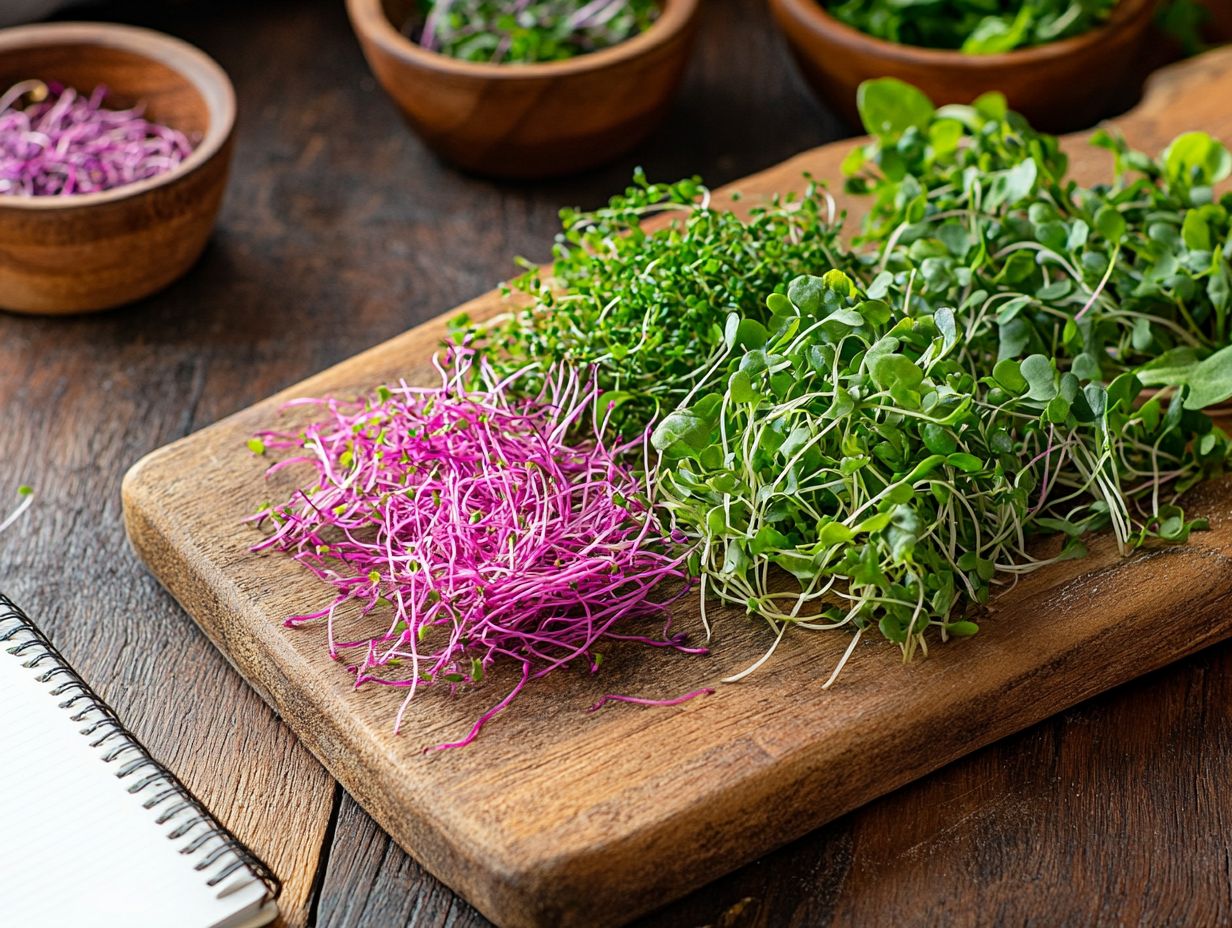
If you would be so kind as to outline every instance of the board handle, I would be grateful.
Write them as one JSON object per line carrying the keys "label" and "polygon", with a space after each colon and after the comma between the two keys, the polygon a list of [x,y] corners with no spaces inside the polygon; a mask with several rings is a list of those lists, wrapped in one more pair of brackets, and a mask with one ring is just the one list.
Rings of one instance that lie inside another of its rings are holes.
{"label": "board handle", "polygon": [[[1205,130],[1228,123],[1229,102],[1232,98],[1232,46],[1226,46],[1165,67],[1153,73],[1145,82],[1142,99],[1134,109],[1110,122],[1128,137],[1162,138],[1169,139],[1191,130]],[[1229,144],[1232,140],[1224,137],[1222,141]]]}

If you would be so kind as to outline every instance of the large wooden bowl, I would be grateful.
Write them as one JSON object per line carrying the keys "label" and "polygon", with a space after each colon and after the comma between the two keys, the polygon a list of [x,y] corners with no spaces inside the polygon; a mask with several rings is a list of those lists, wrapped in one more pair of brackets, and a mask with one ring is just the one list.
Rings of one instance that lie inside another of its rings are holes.
{"label": "large wooden bowl", "polygon": [[856,90],[863,80],[888,76],[916,85],[938,104],[967,103],[983,92],[998,90],[1005,93],[1012,108],[1024,114],[1036,127],[1057,132],[1089,127],[1105,115],[1132,74],[1158,0],[1120,0],[1107,23],[1090,32],[1054,43],[990,55],[970,55],[955,51],[906,46],[878,39],[848,26],[826,12],[817,0],[769,0],[772,11],[806,79],[825,101],[857,125]]}
{"label": "large wooden bowl", "polygon": [[100,310],[128,303],[160,290],[181,276],[197,260],[210,234],[223,197],[230,160],[235,114],[234,91],[224,71],[201,51],[177,39],[148,30],[107,24],[63,23],[20,27],[0,31],[0,87],[6,88],[19,81],[33,78],[57,82],[88,92],[101,83],[110,89],[109,105],[146,104],[146,117],[184,132],[196,147],[180,166],[158,177],[101,193],[61,197],[0,196],[0,307],[22,313],[62,314]]}
{"label": "large wooden bowl", "polygon": [[479,64],[456,59],[419,47],[392,25],[407,20],[413,0],[347,0],[348,13],[365,55],[378,80],[425,142],[445,159],[469,171],[496,177],[537,178],[579,171],[612,160],[641,141],[662,118],[683,73],[691,45],[699,0],[664,0],[661,16],[646,32],[610,48],[563,61],[534,64]]}

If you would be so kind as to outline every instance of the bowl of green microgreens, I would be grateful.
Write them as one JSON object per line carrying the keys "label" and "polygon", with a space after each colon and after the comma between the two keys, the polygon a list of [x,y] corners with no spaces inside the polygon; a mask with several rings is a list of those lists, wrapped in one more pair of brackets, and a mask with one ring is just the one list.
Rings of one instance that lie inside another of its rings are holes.
{"label": "bowl of green microgreens", "polygon": [[938,103],[964,103],[985,92],[999,91],[1035,125],[1055,132],[1090,126],[1123,99],[1160,0],[768,0],[775,16],[805,77],[821,97],[858,125],[856,101],[859,84],[866,80],[892,76],[915,85]]}
{"label": "bowl of green microgreens", "polygon": [[410,124],[441,157],[468,171],[490,176],[533,179],[579,171],[610,161],[639,143],[662,119],[682,76],[692,42],[700,0],[346,0],[351,21],[374,74]]}

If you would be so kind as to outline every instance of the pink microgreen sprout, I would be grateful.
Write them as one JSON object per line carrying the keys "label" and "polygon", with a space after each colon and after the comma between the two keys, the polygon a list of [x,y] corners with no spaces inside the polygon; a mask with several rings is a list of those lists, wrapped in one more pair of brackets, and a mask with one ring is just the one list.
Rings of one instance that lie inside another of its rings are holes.
{"label": "pink microgreen sprout", "polygon": [[672,698],[654,699],[616,694],[606,694],[588,709],[589,712],[594,712],[600,709],[606,704],[615,702],[656,707],[666,707],[680,705],[701,696],[711,695],[716,691],[712,688],[701,688]]}
{"label": "pink microgreen sprout", "polygon": [[[335,590],[327,608],[286,619],[287,627],[324,622],[329,654],[349,664],[358,688],[368,683],[407,690],[393,727],[400,731],[409,705],[423,687],[472,687],[498,662],[521,667],[520,680],[459,739],[436,749],[467,746],[530,682],[572,664],[598,671],[600,641],[630,641],[697,654],[672,626],[670,606],[688,588],[683,549],[660,522],[648,496],[651,478],[637,476],[623,461],[639,453],[650,473],[647,433],[627,441],[607,435],[612,405],[603,402],[596,384],[573,371],[553,372],[537,399],[518,399],[511,387],[520,374],[500,382],[474,350],[458,346],[433,360],[441,378],[435,387],[419,387],[400,382],[352,403],[330,398],[292,401],[321,415],[301,432],[260,431],[248,444],[253,453],[290,452],[266,472],[309,467],[315,476],[283,502],[250,518],[272,531],[253,551],[278,550],[289,554]],[[638,625],[655,618],[663,623],[662,637],[650,635]],[[587,441],[569,437],[585,423]],[[339,632],[359,622],[362,634]]]}
{"label": "pink microgreen sprout", "polygon": [[103,106],[109,91],[101,85],[88,96],[57,84],[31,80],[18,83],[0,96],[0,195],[31,196],[65,196],[102,192],[155,177],[175,168],[191,154],[192,145],[183,132],[144,119],[142,106],[114,110]]}

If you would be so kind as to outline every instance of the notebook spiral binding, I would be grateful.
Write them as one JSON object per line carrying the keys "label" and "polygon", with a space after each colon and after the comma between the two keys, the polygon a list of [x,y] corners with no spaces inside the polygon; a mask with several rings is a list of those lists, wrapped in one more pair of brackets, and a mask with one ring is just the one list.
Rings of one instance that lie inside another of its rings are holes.
{"label": "notebook spiral binding", "polygon": [[116,714],[69,665],[55,646],[9,598],[0,593],[0,650],[23,660],[23,666],[37,672],[34,680],[49,685],[48,695],[63,699],[59,708],[72,712],[71,720],[83,725],[80,731],[105,764],[116,764],[115,777],[132,781],[126,790],[133,795],[150,793],[142,805],[145,810],[161,809],[154,823],[167,829],[167,839],[183,842],[179,853],[196,858],[194,869],[207,875],[207,886],[216,887],[246,866],[265,886],[271,897],[277,898],[282,886],[271,870],[213,816],[170,770],[154,759],[132,732],[125,728]]}

